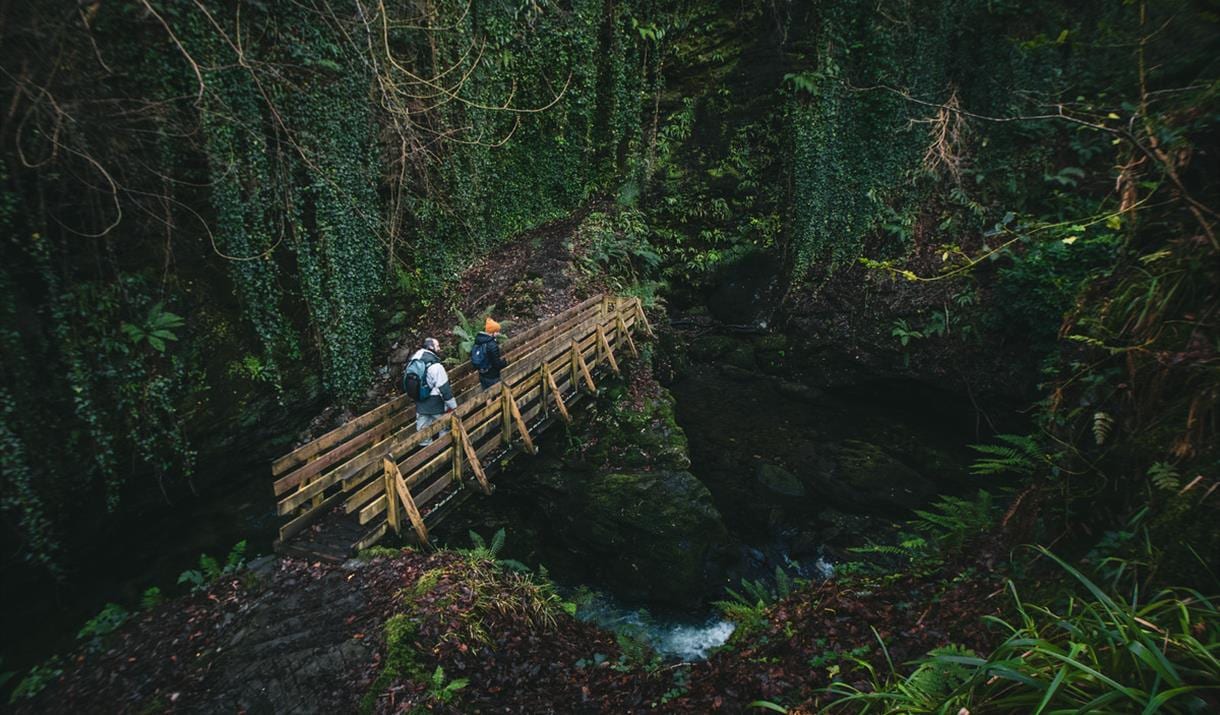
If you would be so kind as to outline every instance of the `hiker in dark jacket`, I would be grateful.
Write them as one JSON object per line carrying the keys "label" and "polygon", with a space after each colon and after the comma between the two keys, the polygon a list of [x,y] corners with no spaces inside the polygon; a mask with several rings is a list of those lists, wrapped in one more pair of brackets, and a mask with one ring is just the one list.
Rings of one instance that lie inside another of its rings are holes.
{"label": "hiker in dark jacket", "polygon": [[[482,388],[486,389],[499,382],[501,378],[501,370],[509,364],[503,357],[499,346],[496,340],[500,333],[501,325],[489,316],[485,322],[484,331],[477,334],[472,351],[472,362],[478,371]],[[482,350],[482,362],[476,360],[476,350]]]}
{"label": "hiker in dark jacket", "polygon": [[[426,372],[427,397],[416,401],[416,432],[421,431],[431,424],[442,419],[444,415],[456,409],[457,405],[447,373],[441,361],[439,342],[434,338],[426,338],[421,349],[412,354],[408,362],[418,359],[427,363]],[[432,440],[421,441],[421,445],[430,444]],[[442,430],[439,434],[443,434],[448,430]]]}

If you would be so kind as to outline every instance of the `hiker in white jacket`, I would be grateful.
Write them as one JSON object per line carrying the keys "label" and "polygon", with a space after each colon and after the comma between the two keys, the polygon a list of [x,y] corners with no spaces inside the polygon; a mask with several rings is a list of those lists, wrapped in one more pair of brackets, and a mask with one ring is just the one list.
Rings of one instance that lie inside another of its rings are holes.
{"label": "hiker in white jacket", "polygon": [[[444,415],[455,410],[457,405],[447,373],[439,355],[440,351],[439,341],[430,337],[424,340],[422,348],[411,355],[407,365],[417,360],[425,364],[426,388],[421,390],[421,395],[426,392],[426,396],[416,400],[416,431],[421,431],[433,423],[443,418]],[[432,439],[421,441],[421,445],[431,444]],[[448,430],[442,430],[439,434],[443,434]]]}

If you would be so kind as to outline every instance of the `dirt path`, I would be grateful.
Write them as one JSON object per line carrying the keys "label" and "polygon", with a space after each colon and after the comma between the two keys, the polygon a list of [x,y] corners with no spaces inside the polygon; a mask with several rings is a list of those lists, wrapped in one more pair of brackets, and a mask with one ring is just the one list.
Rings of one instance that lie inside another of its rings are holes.
{"label": "dirt path", "polygon": [[410,568],[354,561],[339,567],[270,557],[256,561],[252,569],[218,582],[205,591],[139,613],[112,635],[69,656],[59,679],[33,701],[18,705],[18,712],[161,712],[213,713],[222,712],[275,713],[349,712],[370,683],[369,665],[377,661],[377,637]]}

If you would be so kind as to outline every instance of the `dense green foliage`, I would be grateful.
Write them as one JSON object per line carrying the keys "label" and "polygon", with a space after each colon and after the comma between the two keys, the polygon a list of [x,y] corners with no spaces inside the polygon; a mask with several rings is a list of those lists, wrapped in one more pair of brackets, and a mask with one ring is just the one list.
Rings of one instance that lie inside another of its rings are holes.
{"label": "dense green foliage", "polygon": [[[400,336],[410,318],[449,296],[462,269],[516,235],[590,205],[565,245],[585,287],[638,293],[655,306],[666,285],[688,299],[741,257],[765,252],[780,257],[786,294],[816,301],[823,287],[854,272],[903,282],[901,301],[937,306],[930,315],[888,314],[873,327],[894,343],[894,371],[920,369],[910,354],[953,340],[1040,374],[1032,425],[979,443],[972,474],[988,486],[975,497],[947,496],[924,508],[893,541],[854,549],[870,560],[839,572],[879,589],[904,577],[930,578],[1002,528],[1081,556],[1085,571],[1061,562],[1075,587],[1016,596],[1000,647],[986,656],[951,645],[906,668],[876,669],[869,693],[839,683],[828,693],[853,705],[899,712],[989,707],[1029,710],[1118,707],[1190,709],[1215,682],[1216,474],[1220,472],[1220,243],[1217,239],[1220,28],[1215,11],[1185,0],[1069,3],[996,0],[741,2],[628,0],[194,2],[143,1],[124,3],[41,3],[0,30],[5,114],[0,119],[0,492],[6,554],[61,578],[82,543],[134,502],[191,491],[207,445],[239,433],[261,448],[299,428],[320,395],[347,408],[366,400],[391,313]],[[439,704],[464,687],[412,659],[414,626],[398,616],[385,626],[390,656],[374,692],[401,678],[428,682]],[[780,570],[774,585],[748,580],[720,606],[743,625],[739,640],[765,627],[769,608],[801,588]],[[225,564],[207,557],[182,580],[199,588],[241,566],[240,550]],[[127,614],[108,607],[81,634],[96,640],[121,625]],[[269,413],[300,410],[292,424],[259,429]],[[51,661],[28,679],[31,690],[60,672]],[[503,532],[474,552],[492,560]],[[458,312],[463,341],[479,327]]]}
{"label": "dense green foliage", "polygon": [[1083,594],[1067,594],[1053,604],[1042,605],[1021,597],[1010,581],[1009,586],[1017,617],[1012,623],[1000,618],[989,619],[1008,636],[993,652],[984,657],[954,646],[934,650],[905,675],[896,671],[892,662],[888,673],[881,673],[867,663],[873,681],[868,692],[842,683],[832,686],[829,691],[842,697],[832,710],[868,713],[940,713],[961,711],[1079,712],[1126,711],[1189,713],[1208,711],[1210,692],[1220,689],[1220,663],[1214,651],[1219,637],[1215,600],[1190,590],[1166,590],[1144,595],[1137,590],[1129,595],[1109,592],[1066,563],[1043,550],[1080,584]]}
{"label": "dense green foliage", "polygon": [[287,4],[104,3],[81,9],[49,2],[4,29],[5,102],[0,195],[0,303],[4,364],[0,459],[4,460],[4,510],[27,558],[57,570],[60,524],[84,514],[94,519],[98,500],[117,510],[124,492],[152,496],[142,481],[148,474],[167,495],[190,485],[203,430],[252,426],[273,398],[288,406],[311,398],[316,375],[329,395],[349,405],[365,397],[379,341],[375,313],[404,298],[409,312],[436,299],[461,267],[510,235],[563,215],[638,163],[645,38],[633,28],[648,6],[587,0],[572,5],[446,2],[361,4],[352,0],[314,0]]}

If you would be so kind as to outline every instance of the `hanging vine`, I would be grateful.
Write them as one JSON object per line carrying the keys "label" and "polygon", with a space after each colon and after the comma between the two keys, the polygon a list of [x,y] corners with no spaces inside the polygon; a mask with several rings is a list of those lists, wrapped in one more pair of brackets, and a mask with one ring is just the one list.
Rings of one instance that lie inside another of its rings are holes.
{"label": "hanging vine", "polygon": [[333,399],[349,405],[365,398],[378,340],[374,312],[392,300],[389,278],[407,274],[416,284],[411,299],[430,301],[464,265],[513,234],[565,215],[595,192],[615,188],[641,148],[641,39],[629,22],[650,12],[651,3],[575,0],[571,3],[472,3],[467,0],[305,0],[281,4],[142,1],[84,5],[68,22],[48,6],[4,27],[0,61],[5,69],[4,192],[3,298],[5,315],[28,315],[3,337],[6,409],[0,421],[4,511],[40,563],[55,561],[63,525],[99,507],[118,511],[128,495],[169,497],[192,485],[200,447],[217,425],[260,419],[244,412],[272,397],[286,403],[307,392],[316,377]]}

